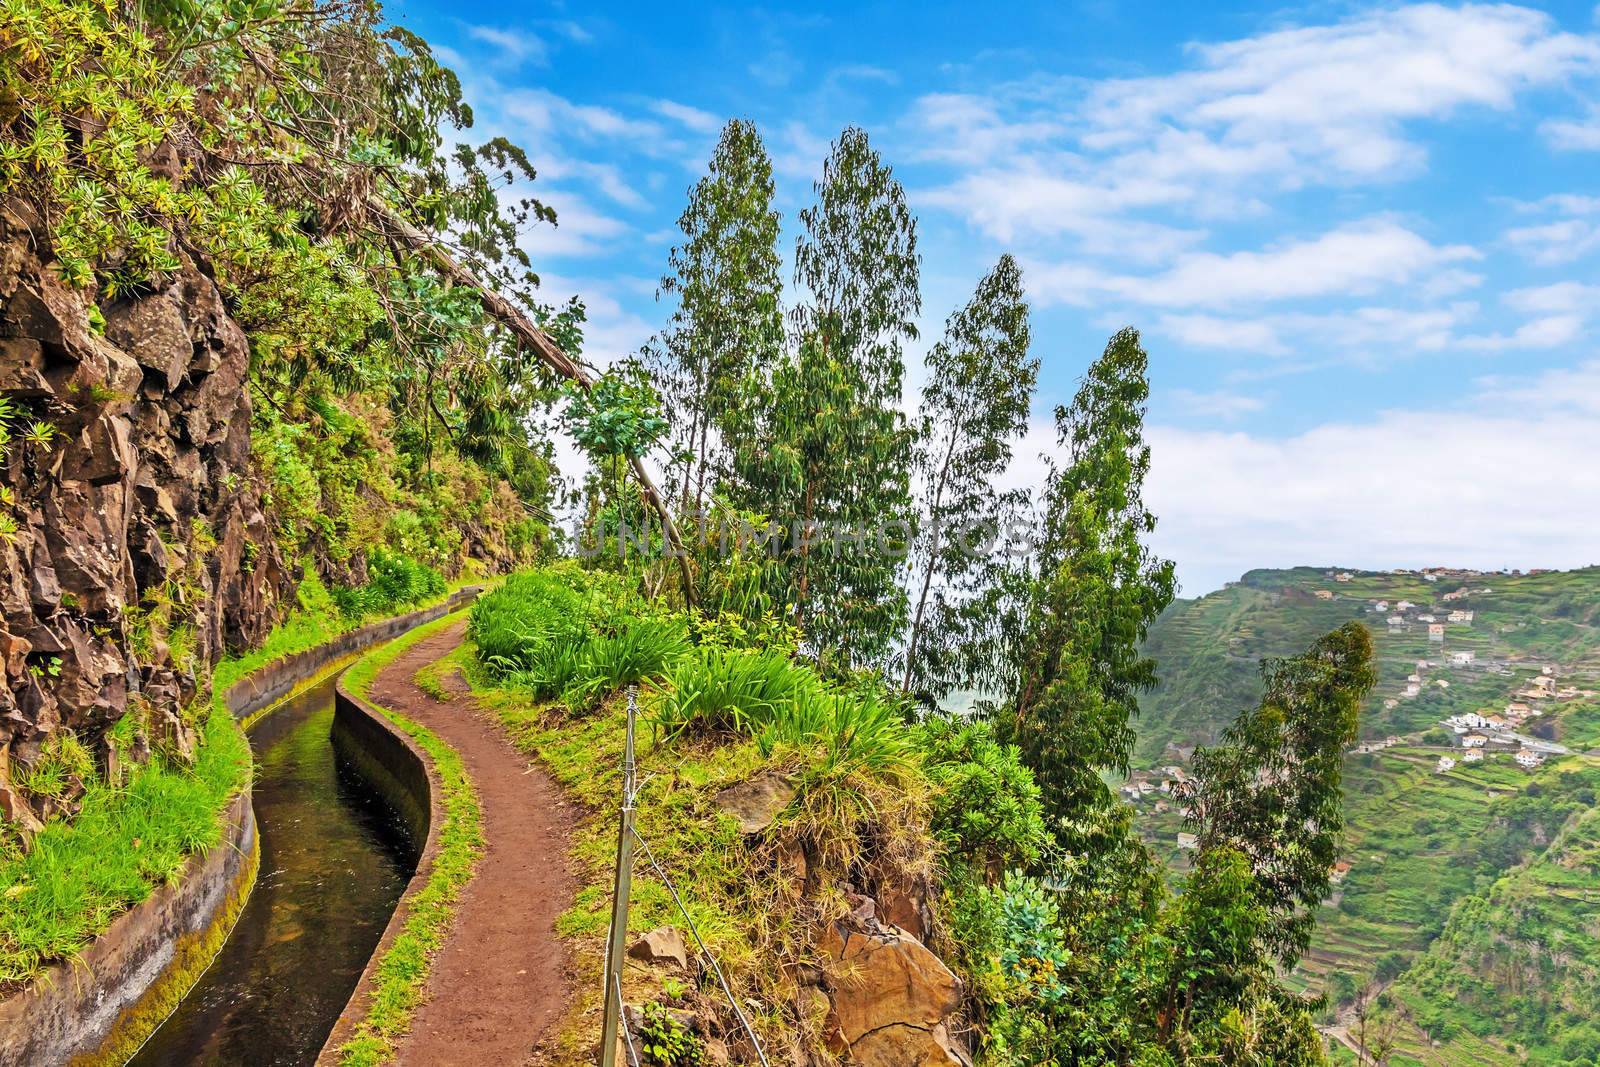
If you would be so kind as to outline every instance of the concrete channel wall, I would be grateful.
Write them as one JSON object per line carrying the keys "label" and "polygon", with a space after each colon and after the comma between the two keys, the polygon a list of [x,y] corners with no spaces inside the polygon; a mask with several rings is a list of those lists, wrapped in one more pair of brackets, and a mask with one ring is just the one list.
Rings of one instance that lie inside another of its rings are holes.
{"label": "concrete channel wall", "polygon": [[361,777],[404,816],[415,841],[422,842],[416,868],[361,976],[316,1061],[318,1067],[339,1063],[338,1049],[349,1040],[370,1009],[379,964],[404,927],[417,894],[428,884],[439,849],[440,830],[443,824],[442,785],[432,762],[416,743],[373,705],[348,691],[341,676],[335,690],[334,744]]}
{"label": "concrete channel wall", "polygon": [[[76,960],[56,964],[28,986],[0,1000],[0,1067],[122,1065],[172,1012],[224,944],[256,880],[259,844],[248,784],[229,806],[222,843],[190,858],[178,883],[156,889],[146,900],[119,916]],[[224,696],[224,705],[240,720],[269,708],[340,661],[458,609],[476,596],[480,589],[469,586],[434,607],[369,624],[315,648],[278,660],[234,684]],[[423,838],[439,820],[414,809],[417,796],[425,806],[432,803],[427,761],[415,750],[416,767],[409,767],[387,731],[335,726],[337,741],[387,799],[394,800]],[[389,767],[397,785],[379,782],[374,767]]]}

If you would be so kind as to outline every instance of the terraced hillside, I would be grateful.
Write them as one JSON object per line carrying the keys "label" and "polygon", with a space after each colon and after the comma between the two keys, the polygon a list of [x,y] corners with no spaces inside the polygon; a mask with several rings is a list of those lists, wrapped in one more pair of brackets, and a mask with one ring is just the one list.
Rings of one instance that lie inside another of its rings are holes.
{"label": "terraced hillside", "polygon": [[[1523,575],[1440,573],[1431,581],[1421,573],[1351,573],[1347,582],[1333,580],[1337,573],[1318,568],[1251,571],[1229,587],[1200,598],[1178,601],[1155,623],[1145,648],[1159,661],[1160,687],[1141,700],[1139,757],[1147,766],[1159,763],[1166,746],[1211,742],[1235,714],[1258,698],[1257,671],[1260,658],[1296,653],[1321,634],[1353,618],[1364,619],[1374,631],[1381,680],[1362,719],[1364,738],[1424,731],[1448,715],[1503,706],[1546,666],[1553,666],[1557,676],[1581,687],[1600,687],[1600,566],[1579,571]],[[1418,696],[1405,698],[1407,680],[1422,659],[1430,660]],[[1450,668],[1449,656],[1460,651],[1474,653],[1471,667]],[[1444,626],[1443,640],[1430,640],[1428,615]],[[1585,716],[1584,736],[1600,735],[1600,720]],[[1447,623],[1451,611],[1471,612],[1470,623]],[[1392,628],[1386,620],[1397,613],[1405,622]],[[1415,606],[1397,612],[1402,601]]]}
{"label": "terraced hillside", "polygon": [[[1351,574],[1304,569],[1252,572],[1223,591],[1177,604],[1158,622],[1147,647],[1159,660],[1163,686],[1144,703],[1140,753],[1146,766],[1184,765],[1191,745],[1211,741],[1237,710],[1257,700],[1256,664],[1261,657],[1286,654],[1347,619],[1363,618],[1374,632],[1381,680],[1364,713],[1362,751],[1352,752],[1346,766],[1346,840],[1337,892],[1322,910],[1311,951],[1291,979],[1305,990],[1329,993],[1328,1031],[1344,1035],[1357,996],[1374,997],[1397,1064],[1600,1063],[1600,971],[1600,808],[1600,699],[1600,569],[1535,575]],[[1488,744],[1468,763],[1459,734],[1438,724],[1446,717],[1477,713],[1500,720],[1514,704],[1527,708],[1502,733],[1546,743],[1545,761],[1532,769],[1515,763],[1516,744]],[[1181,869],[1185,855],[1176,845],[1182,819],[1156,790],[1135,803],[1146,838]],[[1444,626],[1442,640],[1430,638],[1428,615]],[[1452,654],[1469,652],[1471,663],[1452,663]]]}

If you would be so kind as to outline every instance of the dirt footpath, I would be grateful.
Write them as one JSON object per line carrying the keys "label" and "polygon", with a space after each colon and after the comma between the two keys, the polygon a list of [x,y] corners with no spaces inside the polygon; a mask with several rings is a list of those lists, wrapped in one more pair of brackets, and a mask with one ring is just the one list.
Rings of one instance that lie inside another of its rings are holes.
{"label": "dirt footpath", "polygon": [[460,754],[479,793],[486,850],[463,893],[449,940],[434,961],[422,1003],[399,1050],[399,1062],[416,1067],[461,1064],[507,1066],[530,1063],[539,1044],[552,1037],[572,998],[568,953],[555,934],[554,921],[571,903],[577,883],[568,866],[569,839],[578,815],[540,765],[517,752],[488,716],[477,711],[464,681],[454,674],[445,682],[453,698],[443,703],[421,690],[412,679],[417,671],[452,651],[463,639],[464,621],[416,643],[380,672],[370,689],[371,700],[426,726]]}

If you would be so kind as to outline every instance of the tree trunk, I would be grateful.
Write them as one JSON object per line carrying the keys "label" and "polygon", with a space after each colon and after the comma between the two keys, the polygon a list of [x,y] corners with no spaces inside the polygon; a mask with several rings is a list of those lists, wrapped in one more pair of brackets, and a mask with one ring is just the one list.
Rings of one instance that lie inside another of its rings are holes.
{"label": "tree trunk", "polygon": [[[941,531],[935,518],[935,526],[925,575],[908,641],[902,691],[909,692],[915,652],[924,618],[925,607],[938,558]],[[942,501],[942,493],[948,478],[949,466],[952,461],[958,434],[952,432],[946,456],[941,466],[930,508],[930,515],[935,517]]]}

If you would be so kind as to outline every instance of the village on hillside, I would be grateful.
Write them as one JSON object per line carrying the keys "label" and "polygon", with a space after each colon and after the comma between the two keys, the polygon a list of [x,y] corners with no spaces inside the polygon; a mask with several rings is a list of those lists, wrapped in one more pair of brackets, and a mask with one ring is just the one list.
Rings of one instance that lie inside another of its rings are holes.
{"label": "village on hillside", "polygon": [[[1285,595],[1308,596],[1315,601],[1348,604],[1366,618],[1381,646],[1423,652],[1392,671],[1385,676],[1372,700],[1385,713],[1375,721],[1400,721],[1406,724],[1381,736],[1366,737],[1348,750],[1353,758],[1403,748],[1411,759],[1426,757],[1437,774],[1446,774],[1499,761],[1528,773],[1571,751],[1538,726],[1563,702],[1594,699],[1598,692],[1567,678],[1562,663],[1532,660],[1515,652],[1485,652],[1494,645],[1481,630],[1486,599],[1493,604],[1495,578],[1521,578],[1553,573],[1545,570],[1492,572],[1438,567],[1377,573],[1330,569],[1321,574],[1322,581],[1285,589]],[[1166,746],[1168,762],[1154,768],[1132,770],[1118,788],[1119,795],[1140,812],[1152,844],[1174,849],[1176,860],[1197,847],[1196,835],[1183,828],[1183,811],[1173,793],[1190,776],[1186,769],[1196,746],[1176,741]],[[1431,692],[1447,707],[1461,708],[1464,702],[1475,710],[1455,710],[1437,719],[1400,715],[1405,704],[1421,700]],[[1414,589],[1419,579],[1428,585],[1404,597],[1366,594],[1359,586]],[[1341,882],[1349,864],[1341,863],[1334,880]],[[1473,693],[1489,693],[1473,705]]]}

